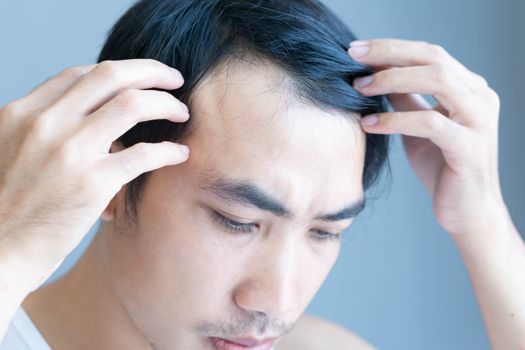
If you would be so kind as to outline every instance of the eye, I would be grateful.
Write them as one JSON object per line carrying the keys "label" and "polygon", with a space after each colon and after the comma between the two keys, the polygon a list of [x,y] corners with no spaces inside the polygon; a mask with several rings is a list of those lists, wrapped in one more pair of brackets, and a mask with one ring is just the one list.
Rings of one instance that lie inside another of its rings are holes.
{"label": "eye", "polygon": [[227,218],[218,212],[214,210],[211,211],[212,218],[220,224],[229,231],[237,233],[241,232],[248,233],[253,232],[257,225],[255,224],[250,224],[240,223]]}
{"label": "eye", "polygon": [[[215,210],[211,210],[211,215],[213,219],[221,225],[227,230],[231,232],[238,233],[240,232],[245,233],[251,233],[257,228],[258,224],[252,224],[240,223],[236,221],[230,219],[221,214]],[[341,239],[342,233],[331,233],[326,231],[320,230],[313,230],[314,234],[313,238],[318,241],[339,240]]]}
{"label": "eye", "polygon": [[342,235],[342,233],[331,233],[326,231],[320,230],[314,230],[315,236],[314,234],[314,239],[321,241],[326,240],[340,240]]}

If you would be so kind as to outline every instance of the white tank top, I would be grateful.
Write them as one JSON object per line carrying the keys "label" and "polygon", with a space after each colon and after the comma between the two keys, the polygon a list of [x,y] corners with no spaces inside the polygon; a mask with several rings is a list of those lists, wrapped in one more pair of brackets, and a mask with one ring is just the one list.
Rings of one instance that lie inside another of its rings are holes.
{"label": "white tank top", "polygon": [[0,343],[0,350],[51,350],[51,349],[41,334],[31,320],[21,305],[17,310],[8,328],[3,340]]}
{"label": "white tank top", "polygon": [[0,343],[0,350],[52,350],[41,334],[31,320],[21,305],[16,312],[8,328],[3,340]]}

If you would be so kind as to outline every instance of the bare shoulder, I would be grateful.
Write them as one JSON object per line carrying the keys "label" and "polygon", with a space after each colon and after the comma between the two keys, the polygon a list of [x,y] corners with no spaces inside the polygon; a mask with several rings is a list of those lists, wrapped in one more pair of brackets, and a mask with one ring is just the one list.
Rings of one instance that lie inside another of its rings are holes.
{"label": "bare shoulder", "polygon": [[332,322],[309,315],[304,314],[300,319],[292,331],[278,342],[275,347],[276,350],[323,350],[327,349],[334,350],[374,350],[375,348],[357,335],[346,329]]}

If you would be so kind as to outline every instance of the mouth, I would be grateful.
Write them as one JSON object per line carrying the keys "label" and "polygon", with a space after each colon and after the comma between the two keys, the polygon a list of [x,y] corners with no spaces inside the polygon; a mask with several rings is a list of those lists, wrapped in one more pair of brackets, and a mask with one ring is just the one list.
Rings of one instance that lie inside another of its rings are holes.
{"label": "mouth", "polygon": [[270,338],[262,339],[258,340],[253,338],[232,338],[224,339],[226,338],[209,337],[212,343],[215,350],[271,350],[274,342],[277,338]]}

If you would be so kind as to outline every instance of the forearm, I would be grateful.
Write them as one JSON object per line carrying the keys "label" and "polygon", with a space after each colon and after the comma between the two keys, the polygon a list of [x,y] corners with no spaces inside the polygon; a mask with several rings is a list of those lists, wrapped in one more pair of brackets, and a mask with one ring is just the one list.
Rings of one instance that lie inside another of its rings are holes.
{"label": "forearm", "polygon": [[482,230],[477,232],[456,235],[452,235],[453,239],[461,254],[468,270],[477,299],[479,303],[490,340],[494,349],[518,350],[525,349],[525,246],[506,209],[500,209],[500,214],[490,213],[494,220]]}

